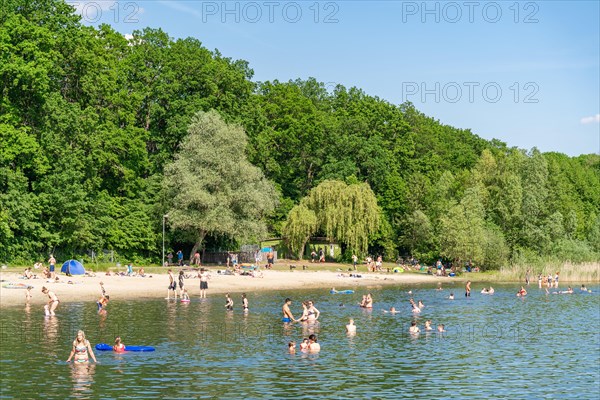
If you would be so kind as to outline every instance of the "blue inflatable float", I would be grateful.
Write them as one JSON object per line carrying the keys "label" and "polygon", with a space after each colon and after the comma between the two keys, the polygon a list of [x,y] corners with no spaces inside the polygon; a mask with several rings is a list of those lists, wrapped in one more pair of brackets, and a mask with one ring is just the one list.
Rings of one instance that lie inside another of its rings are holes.
{"label": "blue inflatable float", "polygon": [[[127,345],[126,347],[125,345],[125,351],[144,352],[150,352],[155,351],[155,348],[150,346],[131,346]],[[114,347],[110,345],[105,343],[100,343],[95,346],[96,350],[101,351],[112,351]]]}

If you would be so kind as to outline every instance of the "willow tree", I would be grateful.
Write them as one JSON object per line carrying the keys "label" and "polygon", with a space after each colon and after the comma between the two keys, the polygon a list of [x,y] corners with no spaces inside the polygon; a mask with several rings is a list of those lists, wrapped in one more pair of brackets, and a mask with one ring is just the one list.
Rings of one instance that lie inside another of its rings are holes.
{"label": "willow tree", "polygon": [[[344,182],[332,180],[326,180],[311,190],[308,196],[303,198],[298,208],[289,213],[286,225],[289,229],[284,230],[284,235],[289,243],[299,243],[301,239],[305,238],[301,247],[296,247],[302,255],[304,245],[310,236],[320,231],[330,238],[335,239],[357,253],[364,253],[368,250],[369,237],[378,231],[380,223],[380,210],[375,195],[367,183],[360,183],[348,185]],[[312,224],[306,221],[300,221],[307,216],[311,210],[316,217],[316,224]],[[292,230],[294,226],[296,231]]]}
{"label": "willow tree", "polygon": [[310,237],[318,228],[317,217],[314,211],[309,209],[304,204],[300,204],[293,207],[290,211],[287,219],[283,227],[282,232],[292,252],[296,253],[299,259],[301,259],[306,243]]}
{"label": "willow tree", "polygon": [[246,155],[247,136],[242,127],[225,123],[217,112],[213,110],[208,112],[199,112],[193,117],[186,137],[181,144],[173,162],[166,166],[163,183],[164,200],[168,206],[169,223],[172,229],[178,229],[192,235],[195,242],[191,254],[201,247],[205,237],[209,235],[221,235],[236,239],[262,238],[266,233],[265,216],[275,208],[277,196],[274,187],[264,176],[262,172],[248,161]]}

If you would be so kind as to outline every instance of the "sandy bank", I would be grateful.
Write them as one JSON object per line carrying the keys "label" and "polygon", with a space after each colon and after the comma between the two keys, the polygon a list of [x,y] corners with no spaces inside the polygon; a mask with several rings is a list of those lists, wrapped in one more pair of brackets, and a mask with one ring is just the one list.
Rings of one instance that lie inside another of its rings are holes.
{"label": "sandy bank", "polygon": [[[263,271],[263,278],[255,278],[248,276],[220,275],[212,269],[207,294],[234,292],[251,292],[263,290],[303,289],[325,287],[335,287],[341,289],[358,289],[365,287],[423,283],[448,282],[448,278],[435,277],[422,274],[405,273],[401,274],[362,274],[361,278],[341,276],[339,272],[321,271],[277,271],[271,270]],[[149,274],[145,277],[111,276],[99,274],[95,277],[76,276],[68,277],[61,274],[59,282],[48,282],[43,279],[19,279],[21,274],[5,272],[0,274],[2,285],[9,283],[33,285],[31,304],[43,304],[49,299],[40,291],[45,286],[56,293],[61,302],[86,301],[94,302],[100,297],[101,291],[99,283],[103,282],[107,293],[114,299],[166,298],[169,279],[167,274]],[[8,288],[0,286],[0,306],[24,304],[26,299],[26,290]],[[189,271],[195,277],[184,280],[185,286],[191,298],[199,297],[199,281],[195,272]],[[178,270],[174,268],[174,275],[177,276]]]}

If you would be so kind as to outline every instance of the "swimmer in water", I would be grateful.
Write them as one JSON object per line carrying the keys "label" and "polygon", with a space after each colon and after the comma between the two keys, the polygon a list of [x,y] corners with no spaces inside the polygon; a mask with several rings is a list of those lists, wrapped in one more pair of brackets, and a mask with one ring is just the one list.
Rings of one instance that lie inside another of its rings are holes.
{"label": "swimmer in water", "polygon": [[101,296],[97,302],[98,310],[99,312],[106,308],[110,298],[106,293],[105,289],[103,285],[103,282],[100,282],[100,284],[102,292]]}
{"label": "swimmer in water", "polygon": [[411,323],[411,327],[409,329],[409,333],[414,334],[418,334],[420,331],[419,326],[418,328],[417,323],[416,321],[412,321]]}
{"label": "swimmer in water", "polygon": [[430,331],[434,329],[432,328],[431,324],[431,320],[427,320],[426,322],[425,320],[425,329],[426,331]]}
{"label": "swimmer in water", "polygon": [[97,362],[91,346],[89,341],[85,337],[85,331],[79,330],[76,338],[73,342],[72,350],[66,362],[70,362],[72,358],[76,363],[85,363],[89,361],[90,356],[94,362]]}
{"label": "swimmer in water", "polygon": [[115,343],[113,347],[113,351],[116,352],[124,352],[125,350],[125,346],[121,340],[120,336],[117,336],[115,339]]}
{"label": "swimmer in water", "polygon": [[307,350],[308,348],[309,343],[309,339],[308,338],[304,338],[302,343],[300,345],[300,350]]}
{"label": "swimmer in water", "polygon": [[234,304],[233,300],[230,296],[228,292],[226,295],[226,301],[225,306],[226,310],[231,311],[233,310],[233,306]]}
{"label": "swimmer in water", "polygon": [[308,339],[309,339],[309,343],[307,349],[311,352],[316,352],[320,351],[321,348],[319,342],[318,344],[317,338],[315,334],[311,334]]}
{"label": "swimmer in water", "polygon": [[443,324],[441,324],[437,326],[437,332],[442,333],[446,332],[445,329],[445,325]]}
{"label": "swimmer in water", "polygon": [[518,291],[517,296],[518,296],[522,297],[527,295],[527,291],[525,290],[523,286],[520,287],[522,288]]}
{"label": "swimmer in water", "polygon": [[352,334],[356,333],[356,324],[355,326],[354,321],[351,317],[349,320],[349,322],[346,326],[346,331],[348,334]]}
{"label": "swimmer in water", "polygon": [[296,320],[293,315],[291,311],[289,306],[291,305],[292,301],[290,298],[286,298],[283,306],[282,307],[282,311],[283,315],[282,320],[285,323],[296,322]]}
{"label": "swimmer in water", "polygon": [[454,294],[452,293],[451,292],[448,298],[450,300],[454,300],[455,298],[454,299]]}
{"label": "swimmer in water", "polygon": [[288,350],[290,354],[294,354],[296,351],[296,345],[295,341],[290,341],[288,344]]}

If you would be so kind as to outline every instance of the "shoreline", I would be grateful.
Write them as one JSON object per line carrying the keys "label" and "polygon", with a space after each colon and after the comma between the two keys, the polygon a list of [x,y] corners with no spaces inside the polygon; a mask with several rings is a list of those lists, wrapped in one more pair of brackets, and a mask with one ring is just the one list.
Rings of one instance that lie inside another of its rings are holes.
{"label": "shoreline", "polygon": [[[334,287],[340,290],[352,289],[356,291],[367,287],[419,284],[427,283],[432,284],[448,282],[463,282],[462,278],[439,277],[414,273],[389,274],[360,273],[361,278],[349,277],[347,273],[327,271],[291,271],[261,270],[263,278],[238,275],[220,275],[214,270],[210,270],[211,278],[208,283],[207,295],[275,290],[290,290]],[[49,282],[44,279],[20,279],[21,273],[11,272],[1,272],[0,277],[3,286],[8,283],[28,285],[32,286],[30,304],[45,304],[49,297],[41,293],[42,285],[54,292],[62,303],[71,302],[95,302],[100,298],[101,292],[100,282],[103,282],[107,293],[111,298],[121,300],[166,298],[169,282],[168,273],[147,273],[145,277],[112,275],[108,276],[103,273],[97,273],[95,277],[81,275],[68,277],[59,273],[59,282]],[[26,304],[26,289],[17,289],[0,286],[0,307],[12,306]],[[184,280],[184,286],[191,298],[199,297],[199,280],[196,276]],[[176,283],[179,269],[174,268],[173,273]]]}

